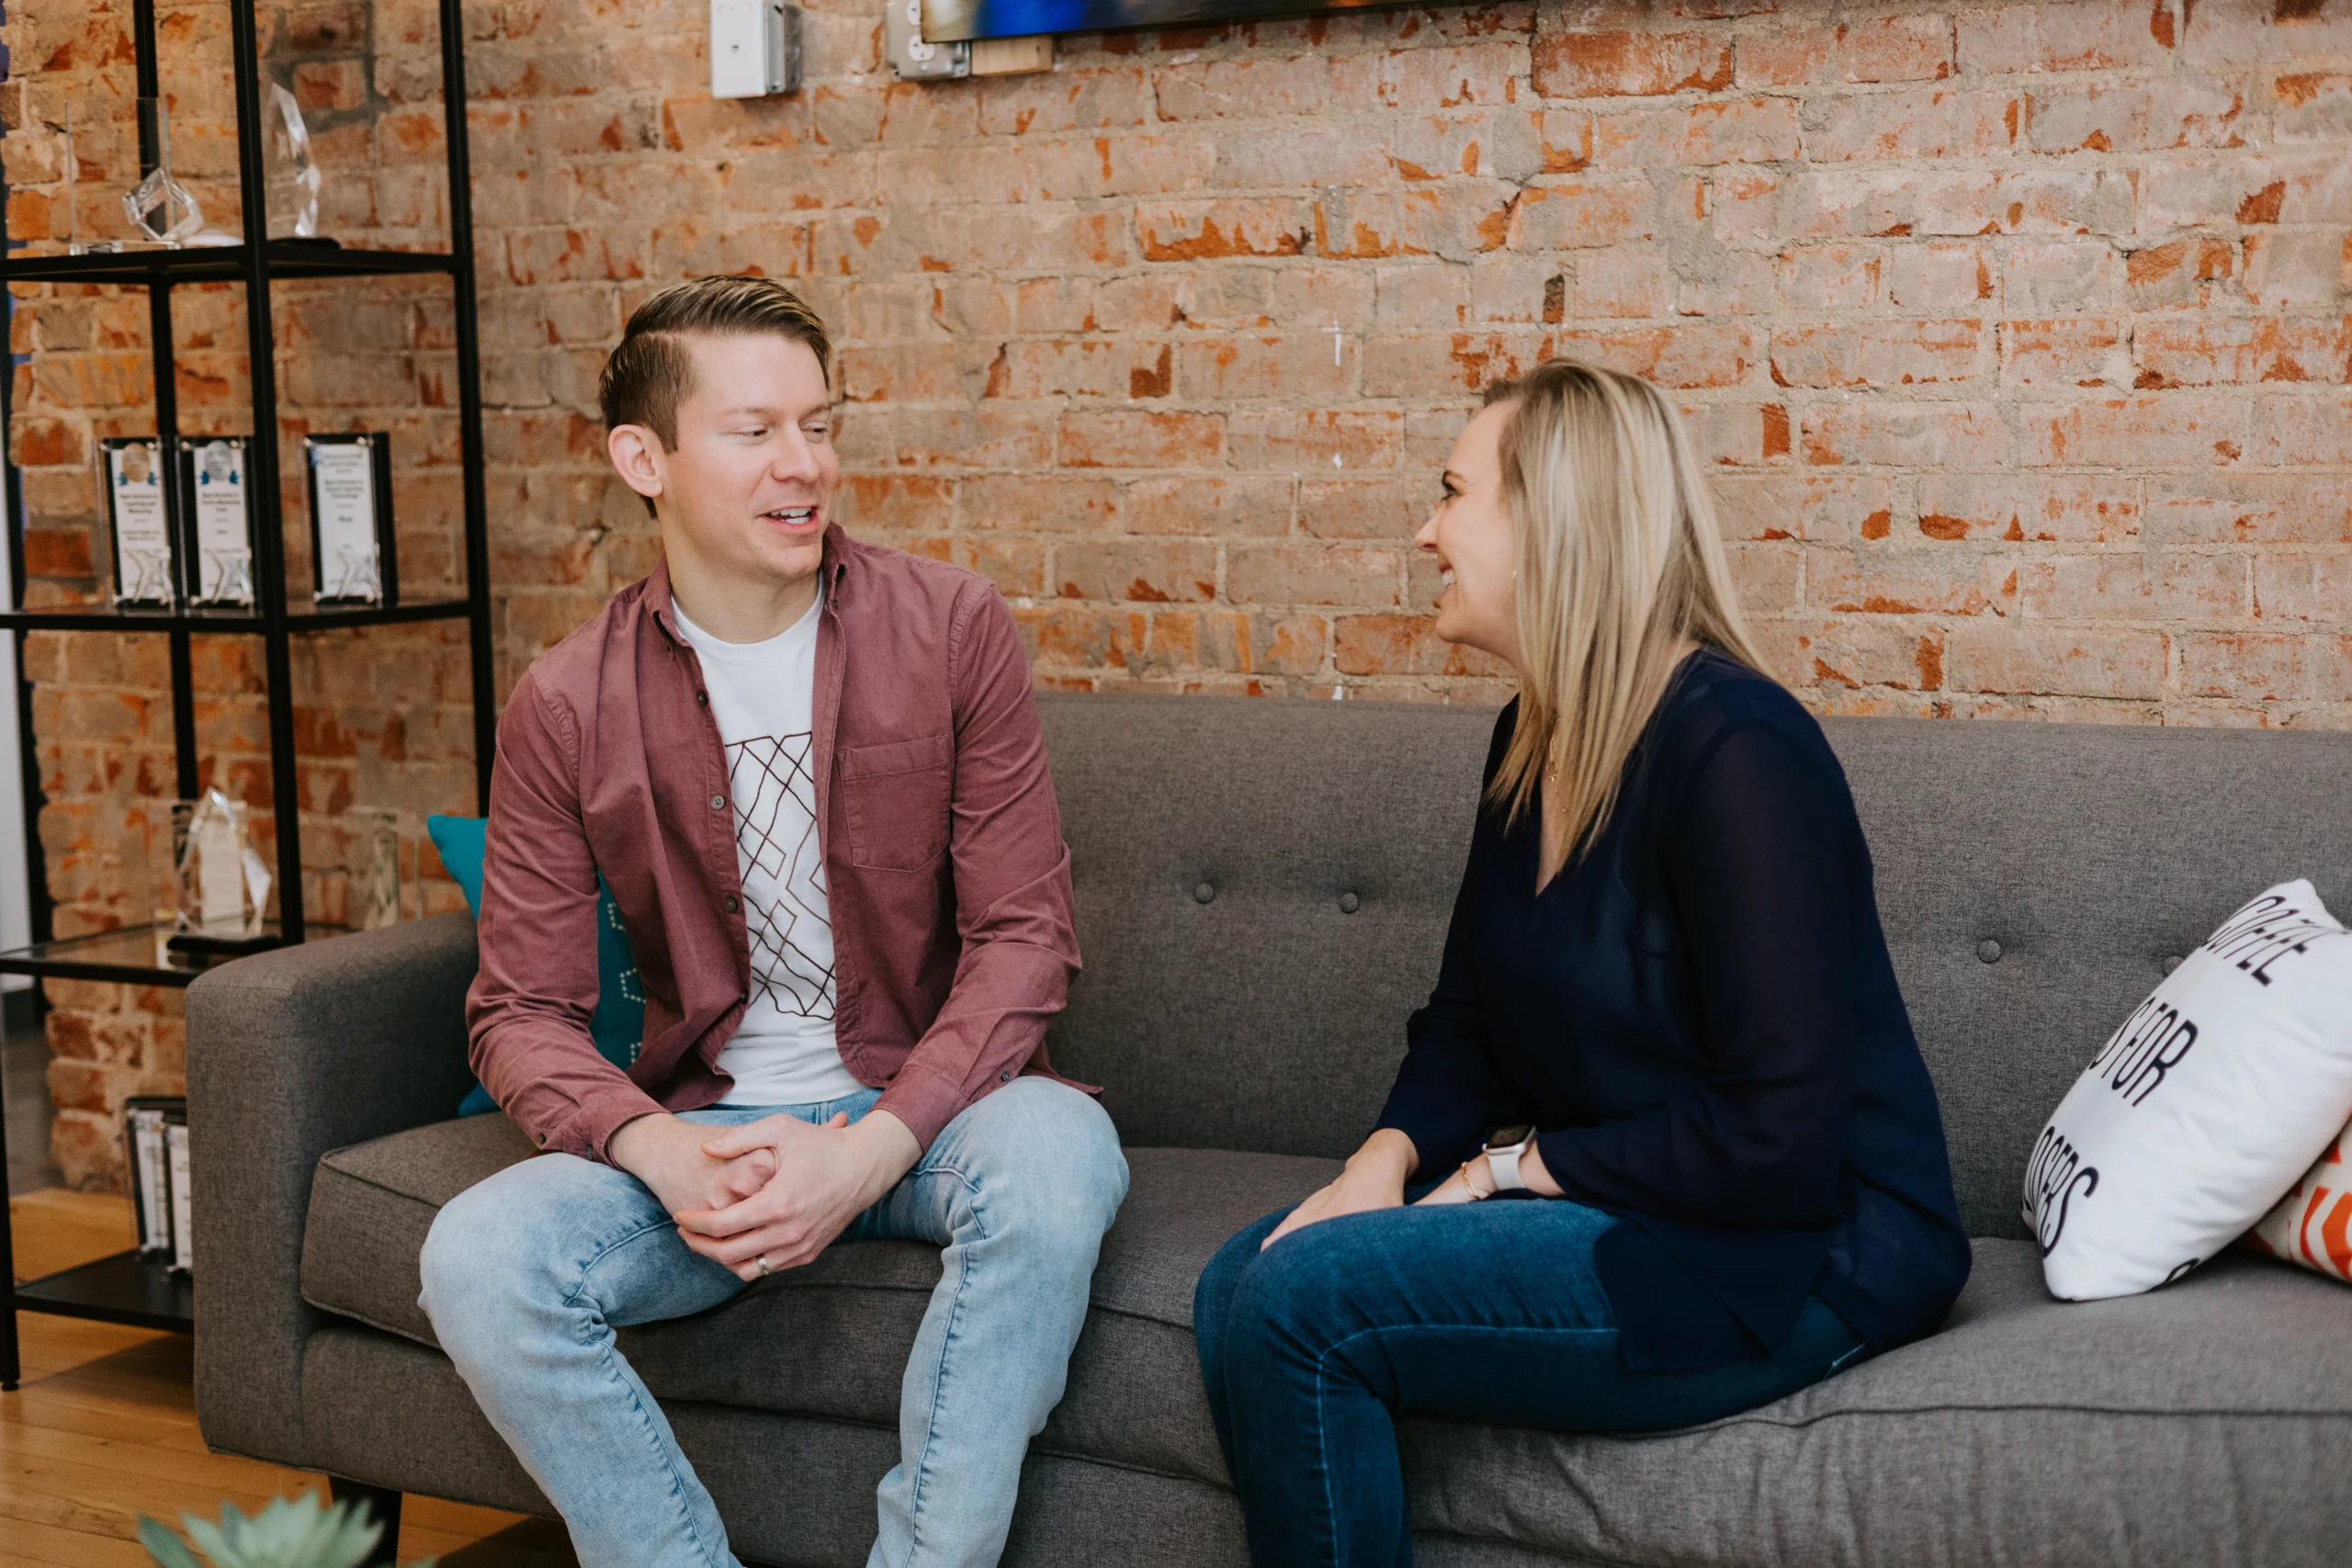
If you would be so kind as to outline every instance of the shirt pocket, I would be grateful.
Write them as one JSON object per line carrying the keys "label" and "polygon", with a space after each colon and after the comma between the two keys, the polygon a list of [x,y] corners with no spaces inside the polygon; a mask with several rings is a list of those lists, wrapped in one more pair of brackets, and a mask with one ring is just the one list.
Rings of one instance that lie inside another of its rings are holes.
{"label": "shirt pocket", "polygon": [[904,872],[922,871],[934,863],[948,846],[952,737],[944,732],[927,737],[842,749],[839,779],[845,804],[852,863],[859,867]]}

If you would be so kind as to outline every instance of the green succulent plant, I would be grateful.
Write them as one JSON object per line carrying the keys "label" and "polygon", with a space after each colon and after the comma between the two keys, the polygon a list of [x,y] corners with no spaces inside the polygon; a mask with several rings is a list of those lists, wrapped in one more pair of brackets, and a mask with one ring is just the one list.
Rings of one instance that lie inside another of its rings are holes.
{"label": "green succulent plant", "polygon": [[[351,1503],[324,1505],[314,1492],[305,1492],[299,1499],[275,1498],[257,1515],[249,1518],[232,1505],[224,1505],[219,1524],[184,1513],[180,1523],[214,1568],[359,1568],[380,1540],[384,1527],[371,1519],[363,1506]],[[198,1558],[175,1534],[151,1517],[141,1516],[138,1522],[140,1540],[161,1568],[201,1568]],[[433,1568],[433,1560],[424,1560],[411,1568]]]}

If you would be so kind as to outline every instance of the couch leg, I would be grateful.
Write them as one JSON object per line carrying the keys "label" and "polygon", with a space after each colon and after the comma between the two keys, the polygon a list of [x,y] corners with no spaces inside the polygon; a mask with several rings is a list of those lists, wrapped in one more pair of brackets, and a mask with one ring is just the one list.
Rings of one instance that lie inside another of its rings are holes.
{"label": "couch leg", "polygon": [[330,1476],[332,1496],[336,1503],[353,1503],[384,1527],[381,1538],[361,1568],[389,1568],[397,1562],[402,1494],[397,1490],[388,1489],[338,1476]]}

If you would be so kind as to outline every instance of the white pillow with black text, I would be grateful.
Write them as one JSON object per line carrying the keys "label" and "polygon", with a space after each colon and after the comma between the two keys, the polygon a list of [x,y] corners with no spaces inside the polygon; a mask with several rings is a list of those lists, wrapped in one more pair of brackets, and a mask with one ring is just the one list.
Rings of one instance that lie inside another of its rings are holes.
{"label": "white pillow with black text", "polygon": [[2062,1101],[2033,1147],[2026,1174],[2022,1216],[2041,1243],[2046,1287],[2060,1299],[2090,1301],[2143,1292],[2179,1277],[2225,1247],[2272,1208],[2343,1128],[2352,1107],[2352,933],[2330,915],[2307,879],[2272,886],[2230,917],[2119,1028]]}

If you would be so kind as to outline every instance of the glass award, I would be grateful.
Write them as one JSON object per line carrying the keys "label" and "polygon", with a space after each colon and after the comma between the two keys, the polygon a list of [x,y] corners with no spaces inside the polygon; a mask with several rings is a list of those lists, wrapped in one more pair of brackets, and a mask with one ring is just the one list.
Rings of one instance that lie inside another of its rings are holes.
{"label": "glass award", "polygon": [[363,809],[348,812],[344,816],[346,882],[345,922],[355,931],[374,930],[398,923],[401,918],[401,882],[398,813],[390,810]]}
{"label": "glass award", "polygon": [[313,159],[311,140],[296,97],[284,85],[274,83],[268,88],[269,104],[265,112],[269,164],[267,228],[270,237],[317,238],[322,175]]}
{"label": "glass award", "polygon": [[382,432],[306,436],[304,445],[309,479],[315,601],[321,604],[390,604],[396,602],[397,579],[390,505],[389,440]]}
{"label": "glass award", "polygon": [[260,939],[272,876],[250,841],[248,807],[214,788],[197,800],[174,802],[173,821],[175,872],[175,925],[180,935],[172,939],[172,947],[186,949],[185,936],[201,937],[228,947]]}
{"label": "glass award", "polygon": [[168,107],[161,98],[141,98],[138,107],[142,118],[152,114],[156,130],[157,164],[123,199],[124,210],[136,230],[153,243],[175,248],[196,237],[204,225],[203,212],[195,197],[175,177],[171,168]]}
{"label": "glass award", "polygon": [[166,442],[155,437],[116,437],[100,441],[101,479],[108,530],[113,587],[112,601],[117,606],[171,607],[175,603],[175,565],[170,508],[165,479],[168,468]]}
{"label": "glass award", "polygon": [[254,604],[253,518],[247,476],[248,439],[240,436],[183,439],[180,445],[183,508],[189,536],[188,602],[197,605],[251,606]]}

